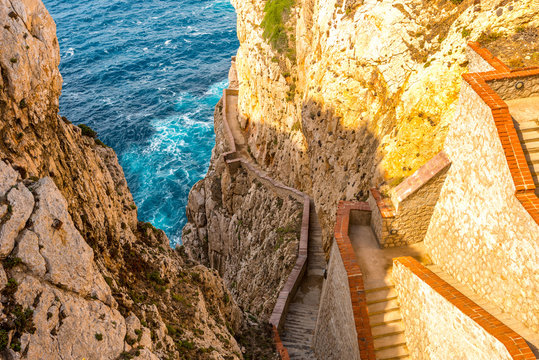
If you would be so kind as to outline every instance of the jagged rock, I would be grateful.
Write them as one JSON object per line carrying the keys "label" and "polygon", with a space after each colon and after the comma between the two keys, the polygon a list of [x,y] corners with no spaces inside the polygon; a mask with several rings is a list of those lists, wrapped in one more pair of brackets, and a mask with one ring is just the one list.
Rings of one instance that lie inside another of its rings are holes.
{"label": "jagged rock", "polygon": [[0,291],[2,291],[7,284],[8,280],[4,269],[3,266],[0,265]]}
{"label": "jagged rock", "polygon": [[[47,264],[46,279],[53,283],[67,288],[84,296],[93,296],[109,304],[113,302],[110,289],[101,275],[95,267],[93,260],[94,254],[75,227],[67,210],[67,203],[52,180],[48,177],[42,179],[35,184],[34,190],[38,204],[32,218],[32,228],[39,239],[40,252]],[[56,229],[52,226],[57,219],[63,223],[61,229]]]}
{"label": "jagged rock", "polygon": [[139,350],[140,354],[133,359],[135,360],[158,360],[159,358],[148,350],[146,349],[141,349]]}
{"label": "jagged rock", "polygon": [[0,197],[4,196],[11,187],[15,185],[18,177],[18,173],[5,163],[2,161],[0,161]]}
{"label": "jagged rock", "polygon": [[19,284],[17,291],[14,296],[17,302],[25,308],[33,308],[33,319],[35,330],[34,334],[26,333],[21,337],[21,347],[27,354],[24,358],[31,359],[63,359],[67,357],[75,359],[112,359],[118,356],[123,350],[123,340],[125,336],[125,321],[118,311],[97,300],[89,299],[51,286],[30,275],[19,273],[14,276]]}
{"label": "jagged rock", "polygon": [[8,211],[8,219],[3,224],[0,230],[0,258],[5,258],[13,249],[15,242],[15,238],[25,225],[32,212],[34,205],[34,199],[32,193],[20,182],[18,185],[10,190],[7,195],[7,200],[9,204]]}
{"label": "jagged rock", "polygon": [[26,264],[31,271],[38,276],[41,277],[44,275],[47,270],[45,261],[39,251],[39,240],[36,234],[29,230],[25,230],[22,234],[14,251],[16,257],[20,258],[24,264]]}

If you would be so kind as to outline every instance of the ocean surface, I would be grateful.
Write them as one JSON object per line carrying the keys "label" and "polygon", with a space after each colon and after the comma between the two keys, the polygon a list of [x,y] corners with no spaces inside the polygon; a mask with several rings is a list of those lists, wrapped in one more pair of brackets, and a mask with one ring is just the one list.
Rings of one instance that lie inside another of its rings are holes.
{"label": "ocean surface", "polygon": [[181,242],[181,230],[186,222],[185,211],[189,189],[206,174],[214,142],[213,110],[227,84],[227,76],[231,57],[239,46],[236,35],[236,15],[228,0],[43,0],[56,23],[62,58],[60,68],[64,80],[60,106],[60,113],[76,124],[85,123],[97,131],[101,140],[116,151],[138,208],[139,220],[150,222],[167,233],[172,246]]}

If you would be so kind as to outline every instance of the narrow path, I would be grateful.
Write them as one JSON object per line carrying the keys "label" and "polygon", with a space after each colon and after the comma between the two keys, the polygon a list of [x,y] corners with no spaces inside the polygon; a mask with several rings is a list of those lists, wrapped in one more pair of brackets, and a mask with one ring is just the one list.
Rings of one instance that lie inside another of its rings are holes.
{"label": "narrow path", "polygon": [[324,251],[323,253],[321,230],[318,220],[313,202],[311,200],[311,207],[310,212],[312,216],[310,217],[309,234],[308,260],[307,271],[296,295],[289,307],[285,322],[282,340],[288,351],[291,359],[296,360],[311,360],[316,358],[312,349],[312,344],[317,318],[322,287],[323,277],[323,273],[326,265]]}
{"label": "narrow path", "polygon": [[[312,347],[313,338],[317,319],[323,280],[323,273],[326,266],[325,255],[323,250],[321,230],[314,203],[311,198],[310,211],[307,269],[296,294],[293,300],[289,305],[281,338],[284,345],[287,349],[291,360],[316,360]],[[237,153],[254,167],[259,168],[252,160],[246,150],[246,141],[239,124],[238,101],[238,95],[226,93],[226,112],[225,117],[235,142]]]}

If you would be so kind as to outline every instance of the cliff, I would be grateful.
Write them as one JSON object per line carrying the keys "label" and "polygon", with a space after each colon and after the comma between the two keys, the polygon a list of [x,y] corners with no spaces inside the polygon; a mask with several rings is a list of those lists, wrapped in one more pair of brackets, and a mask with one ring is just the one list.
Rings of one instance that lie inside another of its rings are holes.
{"label": "cliff", "polygon": [[[460,76],[467,71],[466,42],[478,39],[486,43],[498,41],[537,26],[539,8],[536,1],[469,0],[457,1],[404,1],[300,0],[295,2],[275,1],[270,7],[265,0],[233,1],[238,14],[238,34],[241,44],[236,59],[239,88],[239,110],[242,116],[248,150],[260,166],[285,183],[309,193],[314,199],[323,228],[325,249],[328,254],[338,200],[366,199],[369,188],[381,186],[384,192],[397,185],[441,150],[456,108],[460,86]],[[513,46],[512,57],[520,51],[524,62],[528,64],[534,50],[527,54],[523,46]],[[276,21],[270,16],[279,11]]]}
{"label": "cliff", "polygon": [[[257,352],[258,343],[272,351],[272,346],[264,343],[267,329],[247,320],[216,273],[190,260],[181,250],[172,250],[164,233],[150,224],[137,222],[137,210],[114,151],[101,143],[91,129],[74,125],[58,115],[62,79],[58,70],[60,57],[55,24],[40,0],[0,0],[0,11],[0,163],[0,289],[2,293],[0,310],[0,349],[3,358],[12,359],[108,359],[125,358],[148,359],[166,358],[211,359],[242,359],[242,353]],[[244,347],[235,339],[244,339]]]}

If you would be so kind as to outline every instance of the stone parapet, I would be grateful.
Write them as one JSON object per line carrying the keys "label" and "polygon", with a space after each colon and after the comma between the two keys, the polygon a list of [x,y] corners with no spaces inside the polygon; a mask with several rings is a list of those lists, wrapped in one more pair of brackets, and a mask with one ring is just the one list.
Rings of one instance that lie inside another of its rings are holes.
{"label": "stone parapet", "polygon": [[508,359],[531,360],[536,358],[523,338],[464,295],[433,272],[411,257],[394,258],[393,276],[400,303],[401,312],[405,326],[405,334],[410,355],[415,359],[435,359],[440,358],[440,354],[444,354],[444,359],[462,359],[487,360]]}
{"label": "stone parapet", "polygon": [[[537,224],[539,224],[539,199],[535,194],[535,185],[519,138],[507,105],[503,99],[513,99],[518,97],[539,96],[539,68],[532,68],[511,70],[502,63],[487,50],[472,42],[468,45],[473,51],[480,55],[494,67],[497,71],[464,74],[463,78],[491,110],[494,122],[496,126],[513,179],[516,191],[515,195]],[[515,89],[516,82],[524,80],[528,81],[530,86],[524,86],[522,90]]]}
{"label": "stone parapet", "polygon": [[365,225],[370,224],[370,208],[368,203],[350,202],[341,201],[338,208],[335,229],[335,241],[332,248],[328,274],[328,279],[324,285],[314,343],[315,353],[319,359],[332,360],[347,359],[356,360],[375,359],[374,346],[369,320],[364,286],[363,275],[349,237],[349,227],[351,223]]}
{"label": "stone parapet", "polygon": [[371,226],[381,247],[393,247],[416,243],[422,241],[428,229],[429,223],[451,162],[445,153],[441,152],[392,190],[391,198],[384,198],[376,188],[371,189],[368,202],[373,212]]}

